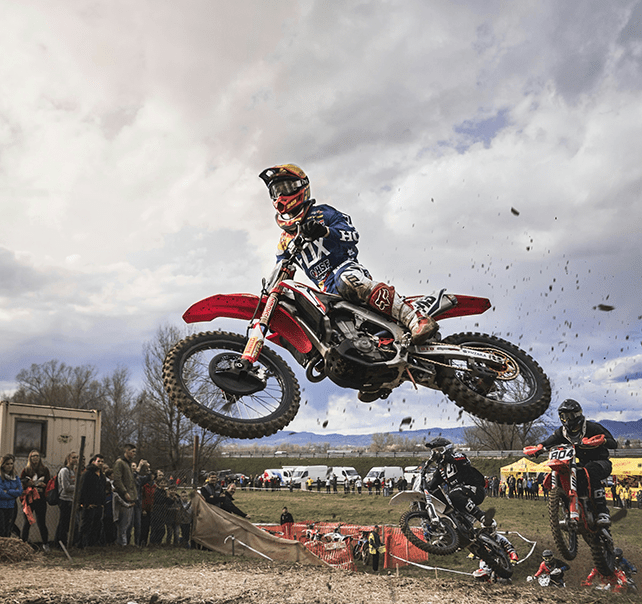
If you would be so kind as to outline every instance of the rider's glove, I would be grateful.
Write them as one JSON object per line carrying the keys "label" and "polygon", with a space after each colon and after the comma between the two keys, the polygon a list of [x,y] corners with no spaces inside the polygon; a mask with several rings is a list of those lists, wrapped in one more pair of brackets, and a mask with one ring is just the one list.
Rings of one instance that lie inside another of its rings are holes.
{"label": "rider's glove", "polygon": [[523,451],[524,455],[529,456],[536,456],[541,452],[543,448],[543,444],[539,444],[534,446],[530,446],[524,447]]}
{"label": "rider's glove", "polygon": [[526,577],[527,582],[532,582],[534,579],[534,577],[529,575],[529,576]]}
{"label": "rider's glove", "polygon": [[582,444],[591,447],[595,447],[603,445],[605,442],[605,434],[599,434],[592,437],[584,437],[582,440]]}
{"label": "rider's glove", "polygon": [[315,220],[310,220],[301,225],[301,232],[305,238],[311,240],[315,240],[326,236],[329,234],[329,230],[326,226],[319,222]]}

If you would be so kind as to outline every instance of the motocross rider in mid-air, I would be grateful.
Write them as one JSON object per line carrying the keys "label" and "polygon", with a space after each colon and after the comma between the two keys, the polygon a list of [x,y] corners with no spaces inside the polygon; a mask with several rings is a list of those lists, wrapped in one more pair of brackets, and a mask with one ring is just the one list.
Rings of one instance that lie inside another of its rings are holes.
{"label": "motocross rider in mid-air", "polygon": [[[597,513],[596,524],[601,527],[610,527],[611,521],[604,488],[602,481],[612,473],[612,464],[609,458],[609,449],[617,449],[617,443],[609,431],[598,423],[586,420],[581,405],[573,399],[566,399],[559,406],[558,413],[562,426],[555,431],[551,436],[542,443],[534,447],[528,447],[523,451],[528,455],[537,455],[542,449],[570,442],[575,445],[576,454],[579,461],[579,465],[588,471],[593,500]],[[587,489],[585,473],[578,471],[578,478],[583,489]]]}
{"label": "motocross rider in mid-air", "polygon": [[[379,311],[392,317],[410,330],[413,344],[421,344],[433,336],[439,328],[434,319],[424,313],[418,305],[414,305],[395,292],[394,286],[374,281],[367,269],[357,262],[359,236],[349,216],[328,205],[315,205],[315,200],[310,197],[309,179],[301,168],[290,163],[267,168],[259,175],[268,188],[276,213],[276,222],[283,231],[278,245],[277,260],[281,260],[289,243],[295,236],[299,227],[304,237],[310,240],[296,257],[297,263],[318,288],[327,293],[337,294],[351,302],[367,304]],[[387,391],[359,391],[359,401],[370,402],[386,395]]]}

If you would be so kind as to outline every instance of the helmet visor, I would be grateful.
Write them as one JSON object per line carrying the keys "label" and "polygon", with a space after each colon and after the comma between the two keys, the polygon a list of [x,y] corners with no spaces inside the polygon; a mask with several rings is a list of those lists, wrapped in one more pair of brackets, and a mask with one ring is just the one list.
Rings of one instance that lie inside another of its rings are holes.
{"label": "helmet visor", "polygon": [[282,179],[274,182],[269,185],[269,192],[273,200],[275,200],[282,196],[291,196],[300,190],[306,183],[300,179]]}
{"label": "helmet visor", "polygon": [[583,415],[582,411],[563,411],[559,413],[560,421],[566,426],[572,427],[580,422]]}

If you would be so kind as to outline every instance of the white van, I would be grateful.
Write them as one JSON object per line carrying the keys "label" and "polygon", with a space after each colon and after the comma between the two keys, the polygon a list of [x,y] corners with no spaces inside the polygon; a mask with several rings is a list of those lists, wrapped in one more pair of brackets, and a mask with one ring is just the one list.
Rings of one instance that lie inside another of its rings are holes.
{"label": "white van", "polygon": [[300,466],[295,469],[292,475],[292,485],[297,486],[307,482],[308,478],[311,478],[315,484],[318,478],[323,482],[327,481],[329,470],[328,466],[322,465],[316,466]]}
{"label": "white van", "polygon": [[404,474],[403,469],[398,466],[385,466],[383,467],[373,467],[364,478],[364,484],[369,481],[373,482],[377,477],[381,481],[392,478],[396,483]]}
{"label": "white van", "polygon": [[339,466],[335,466],[330,469],[329,476],[336,475],[337,479],[337,484],[343,485],[346,481],[349,483],[356,480],[362,478],[355,469],[354,467]]}

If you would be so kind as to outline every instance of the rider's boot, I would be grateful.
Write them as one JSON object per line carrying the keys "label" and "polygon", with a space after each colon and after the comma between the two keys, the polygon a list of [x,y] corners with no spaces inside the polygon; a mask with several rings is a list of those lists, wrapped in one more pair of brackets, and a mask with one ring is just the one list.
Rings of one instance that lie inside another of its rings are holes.
{"label": "rider's boot", "polygon": [[609,510],[606,502],[606,498],[604,488],[594,490],[593,495],[593,499],[597,514],[596,522],[597,526],[606,528],[611,525],[611,520]]}
{"label": "rider's boot", "polygon": [[415,306],[397,293],[393,287],[383,283],[378,283],[373,289],[368,299],[368,304],[389,315],[407,328],[411,333],[413,344],[418,345],[423,343],[434,335],[438,329],[437,323],[431,316],[423,314],[420,308]]}
{"label": "rider's boot", "polygon": [[[476,505],[466,506],[467,511],[476,519],[482,524],[484,524],[486,515],[483,510]],[[492,517],[491,515],[490,520],[492,524]]]}

